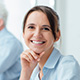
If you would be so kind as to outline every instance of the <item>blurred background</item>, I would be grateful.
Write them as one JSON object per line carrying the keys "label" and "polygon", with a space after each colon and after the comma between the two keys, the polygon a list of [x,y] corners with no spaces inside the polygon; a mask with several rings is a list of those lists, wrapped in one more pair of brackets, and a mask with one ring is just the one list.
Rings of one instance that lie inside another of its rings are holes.
{"label": "blurred background", "polygon": [[7,24],[6,26],[10,32],[16,36],[23,44],[25,50],[27,48],[24,43],[23,36],[22,38],[22,33],[23,19],[28,10],[32,7],[36,5],[46,5],[52,7],[58,14],[60,18],[60,24],[61,36],[61,40],[60,40],[54,45],[63,53],[61,54],[68,55],[72,55],[76,58],[79,63],[80,63],[80,8],[79,10],[80,4],[80,0],[0,0],[0,3],[4,3],[8,11],[8,15],[9,13],[8,18]]}

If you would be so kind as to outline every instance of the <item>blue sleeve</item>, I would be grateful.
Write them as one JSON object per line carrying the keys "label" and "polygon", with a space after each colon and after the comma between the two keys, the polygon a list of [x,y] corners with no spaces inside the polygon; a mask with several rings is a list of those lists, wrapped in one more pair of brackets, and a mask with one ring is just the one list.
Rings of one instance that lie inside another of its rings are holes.
{"label": "blue sleeve", "polygon": [[61,60],[60,65],[59,63],[58,74],[58,79],[56,80],[80,80],[80,67],[78,63],[74,58],[73,56],[65,56],[67,57],[63,57]]}
{"label": "blue sleeve", "polygon": [[0,46],[0,73],[2,73],[9,69],[9,68],[15,64],[15,62],[19,59],[21,52],[22,54],[23,49],[22,45],[17,41],[19,40],[13,39],[9,39],[11,40],[6,39],[2,42],[2,46]]}

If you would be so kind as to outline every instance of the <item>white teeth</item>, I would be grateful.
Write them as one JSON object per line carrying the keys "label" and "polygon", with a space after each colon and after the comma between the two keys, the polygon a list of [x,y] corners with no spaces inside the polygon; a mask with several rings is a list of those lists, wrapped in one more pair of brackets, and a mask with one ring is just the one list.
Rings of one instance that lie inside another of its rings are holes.
{"label": "white teeth", "polygon": [[32,42],[36,44],[40,44],[44,42],[33,41]]}

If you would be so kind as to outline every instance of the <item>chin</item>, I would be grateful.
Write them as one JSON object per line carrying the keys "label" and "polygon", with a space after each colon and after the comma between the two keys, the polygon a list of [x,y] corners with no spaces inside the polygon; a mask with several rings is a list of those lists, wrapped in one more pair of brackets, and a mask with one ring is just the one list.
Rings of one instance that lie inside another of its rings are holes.
{"label": "chin", "polygon": [[34,52],[39,54],[43,52],[45,50],[36,49],[32,49]]}

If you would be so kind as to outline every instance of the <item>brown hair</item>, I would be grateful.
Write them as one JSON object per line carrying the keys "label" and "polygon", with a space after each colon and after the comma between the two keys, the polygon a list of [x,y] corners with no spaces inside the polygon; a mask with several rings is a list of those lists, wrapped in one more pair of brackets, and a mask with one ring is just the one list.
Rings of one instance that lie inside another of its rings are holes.
{"label": "brown hair", "polygon": [[56,32],[60,31],[59,30],[59,18],[57,14],[54,10],[47,6],[37,6],[33,7],[33,8],[29,10],[24,19],[23,26],[23,32],[24,32],[26,21],[30,13],[34,12],[35,11],[40,11],[44,13],[47,17],[51,26],[52,32],[55,39],[56,39]]}

